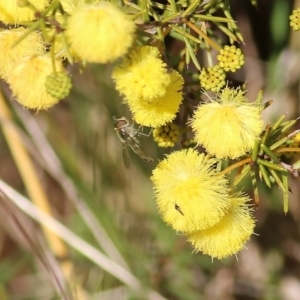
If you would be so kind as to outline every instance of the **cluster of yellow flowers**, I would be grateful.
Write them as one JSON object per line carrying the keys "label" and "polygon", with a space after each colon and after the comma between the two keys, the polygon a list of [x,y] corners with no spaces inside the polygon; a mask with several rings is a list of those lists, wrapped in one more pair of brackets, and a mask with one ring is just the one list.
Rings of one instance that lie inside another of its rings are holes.
{"label": "cluster of yellow flowers", "polygon": [[169,123],[169,124],[159,127],[155,128],[153,131],[153,137],[154,141],[156,141],[159,147],[163,147],[165,148],[170,147],[174,147],[177,142],[178,142],[180,133],[180,129],[179,126],[174,123]]}
{"label": "cluster of yellow flowers", "polygon": [[183,79],[181,75],[173,69],[170,73],[165,64],[161,59],[159,51],[156,47],[146,46],[142,46],[133,50],[113,72],[113,79],[115,80],[117,90],[125,97],[125,101],[128,105],[137,123],[144,126],[150,126],[154,128],[164,125],[172,121],[175,117],[183,98],[182,95]]}
{"label": "cluster of yellow flowers", "polygon": [[[208,153],[217,158],[210,158],[191,149],[173,152],[154,169],[152,177],[159,210],[165,222],[169,224],[173,229],[186,235],[196,250],[220,259],[236,253],[243,248],[245,243],[253,232],[255,222],[252,216],[252,207],[248,204],[249,198],[240,192],[232,193],[227,180],[224,175],[220,175],[214,168],[218,160],[227,158],[234,159],[244,155],[252,150],[264,127],[261,117],[262,108],[255,103],[249,104],[244,91],[226,87],[210,103],[202,104],[198,106],[190,123],[195,135],[196,143],[205,147]],[[178,126],[170,122],[175,118],[182,100],[182,94],[183,78],[175,71],[169,72],[157,48],[149,46],[135,47],[115,69],[112,75],[118,91],[122,94],[132,113],[136,122],[141,125],[153,127],[154,140],[162,147],[173,146],[178,139]],[[237,68],[244,63],[242,59],[226,65],[226,59],[232,60],[231,54],[236,49],[224,48],[220,55],[219,59],[226,68]],[[240,52],[234,55],[240,56]]]}
{"label": "cluster of yellow flowers", "polygon": [[[132,44],[134,37],[135,25],[133,21],[116,6],[107,2],[92,0],[93,4],[86,4],[84,0],[69,1],[65,0],[58,1],[40,0],[22,1],[0,0],[0,21],[14,27],[0,31],[0,75],[9,85],[16,100],[26,107],[32,109],[47,109],[69,94],[71,84],[62,61],[70,52],[74,59],[86,62],[108,63],[124,55]],[[53,20],[47,24],[55,24],[56,31],[48,28],[46,32],[42,32],[46,26],[41,23]],[[25,22],[32,21],[40,17],[32,27],[20,26]],[[67,14],[62,16],[54,5],[60,5]],[[41,31],[33,30],[40,26]],[[43,10],[47,12],[43,15]]]}
{"label": "cluster of yellow flowers", "polygon": [[186,234],[196,251],[200,251],[211,256],[211,257],[220,259],[238,252],[242,248],[253,232],[255,222],[252,216],[252,208],[246,203],[249,201],[248,197],[240,193],[234,194],[230,194],[227,180],[214,169],[214,164],[218,161],[203,154],[199,154],[196,150],[189,149],[174,152],[167,156],[166,160],[161,161],[153,172],[152,179],[153,182],[159,210],[165,222],[169,224],[176,231]]}
{"label": "cluster of yellow flowers", "polygon": [[227,84],[225,80],[226,76],[225,72],[230,72],[228,71],[234,72],[241,68],[245,63],[244,56],[241,51],[241,49],[235,47],[234,45],[230,46],[226,45],[223,49],[222,48],[217,56],[218,63],[219,64],[211,67],[203,68],[199,76],[200,84],[204,89],[214,91],[212,92],[217,92]]}
{"label": "cluster of yellow flowers", "polygon": [[224,87],[226,81],[226,75],[224,71],[220,66],[216,65],[217,66],[203,68],[199,76],[199,79],[202,87],[206,90],[210,90],[214,92],[218,92],[220,89]]}
{"label": "cluster of yellow flowers", "polygon": [[[254,209],[248,203],[250,199],[244,194],[235,190],[235,186],[230,187],[227,177],[215,167],[223,160],[232,160],[251,155],[252,163],[261,162],[259,176],[268,180],[270,176],[287,195],[288,189],[286,169],[282,167],[276,155],[271,151],[279,151],[278,146],[285,146],[289,138],[278,141],[278,137],[293,125],[293,121],[284,123],[282,117],[275,125],[266,129],[261,117],[262,107],[260,101],[249,103],[243,90],[230,88],[225,84],[226,72],[234,72],[244,64],[244,55],[234,46],[226,46],[222,49],[217,45],[219,52],[217,56],[218,65],[202,69],[199,77],[202,88],[216,92],[216,97],[192,107],[187,104],[184,115],[183,130],[174,123],[185,104],[183,97],[184,80],[182,75],[167,65],[162,59],[159,49],[153,46],[146,46],[140,41],[136,42],[136,26],[134,20],[114,4],[98,0],[65,0],[55,1],[43,0],[20,1],[0,0],[0,20],[12,28],[0,30],[0,77],[8,83],[16,100],[26,107],[33,109],[47,109],[69,94],[71,87],[71,81],[62,61],[66,59],[70,62],[77,61],[83,63],[116,63],[112,76],[116,87],[131,111],[134,121],[140,125],[154,128],[153,137],[160,147],[173,147],[178,141],[182,132],[193,134],[193,143],[204,148],[208,154],[201,154],[192,148],[171,153],[154,169],[152,177],[158,208],[165,222],[178,232],[185,234],[195,249],[216,258],[222,258],[236,253],[241,250],[253,232],[255,223],[252,213]],[[176,19],[197,30],[206,42],[211,41],[205,34],[187,20],[178,18],[176,11]],[[182,33],[186,44],[190,46],[187,38],[194,37],[173,25],[169,27]],[[291,18],[294,27],[298,29],[298,9]],[[136,137],[138,130],[131,130],[133,143],[138,143]],[[274,170],[283,172],[283,184],[279,178]],[[31,26],[19,25],[29,21],[34,21]],[[196,57],[191,48],[190,55],[195,63]],[[288,170],[298,174],[299,167]],[[269,173],[265,172],[265,165],[272,169]],[[158,36],[163,36],[163,32],[158,30]]]}
{"label": "cluster of yellow flowers", "polygon": [[293,10],[292,14],[289,17],[290,21],[290,25],[294,31],[299,31],[300,29],[300,8]]}
{"label": "cluster of yellow flowers", "polygon": [[261,118],[261,108],[257,105],[248,103],[243,90],[226,88],[219,93],[216,100],[211,99],[211,103],[199,105],[190,122],[195,133],[196,142],[206,148],[209,154],[215,155],[216,159],[210,158],[191,149],[174,152],[161,162],[153,172],[152,180],[154,184],[158,207],[166,223],[170,224],[176,231],[185,233],[196,250],[217,258],[221,258],[234,254],[243,248],[244,244],[253,232],[254,226],[254,221],[252,217],[252,208],[247,203],[250,198],[240,193],[230,193],[227,180],[216,171],[213,167],[219,159],[229,158],[233,159],[243,156],[253,148],[256,141],[264,128],[264,124]]}
{"label": "cluster of yellow flowers", "polygon": [[225,46],[222,50],[221,48],[219,55],[217,55],[217,60],[218,58],[219,63],[218,65],[227,72],[229,71],[234,72],[241,68],[241,66],[243,66],[245,62],[244,60],[244,56],[240,49],[235,47],[234,45],[230,46],[226,45]]}

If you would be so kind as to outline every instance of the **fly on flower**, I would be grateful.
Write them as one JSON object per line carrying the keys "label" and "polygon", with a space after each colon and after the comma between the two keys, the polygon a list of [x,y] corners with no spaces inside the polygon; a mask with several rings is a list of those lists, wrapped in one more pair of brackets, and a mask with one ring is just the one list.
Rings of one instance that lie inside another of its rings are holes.
{"label": "fly on flower", "polygon": [[175,208],[183,217],[184,215],[184,214],[181,209],[179,205],[176,203],[175,204]]}
{"label": "fly on flower", "polygon": [[154,160],[149,156],[148,156],[144,149],[141,146],[137,138],[139,136],[149,136],[145,134],[136,129],[131,125],[130,125],[128,120],[124,117],[119,118],[113,117],[114,121],[115,121],[114,126],[114,130],[115,128],[116,132],[122,143],[123,160],[126,167],[127,169],[129,166],[129,158],[127,150],[129,146],[139,157],[140,157],[148,162],[152,162]]}

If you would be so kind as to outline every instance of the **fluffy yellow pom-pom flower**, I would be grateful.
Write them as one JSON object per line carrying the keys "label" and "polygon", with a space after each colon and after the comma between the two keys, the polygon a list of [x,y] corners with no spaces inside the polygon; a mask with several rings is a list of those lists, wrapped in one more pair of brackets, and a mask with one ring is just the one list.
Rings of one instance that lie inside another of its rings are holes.
{"label": "fluffy yellow pom-pom flower", "polygon": [[12,48],[12,44],[26,32],[26,29],[22,27],[14,29],[0,31],[0,77],[6,80],[7,78],[7,73],[17,61],[21,59],[26,56],[30,56],[44,53],[45,49],[41,36],[38,32],[34,32],[30,34],[25,38],[18,44]]}
{"label": "fluffy yellow pom-pom flower", "polygon": [[119,92],[125,96],[125,102],[128,104],[136,122],[141,125],[154,127],[162,126],[170,122],[174,119],[177,112],[182,101],[182,94],[183,78],[178,72],[174,71],[168,73],[164,62],[159,58],[160,56],[158,49],[154,47],[144,46],[134,50],[130,55],[122,64],[115,69],[112,76],[116,83],[116,87]]}
{"label": "fluffy yellow pom-pom flower", "polygon": [[195,232],[189,235],[189,240],[197,252],[201,251],[205,254],[209,255],[213,258],[221,259],[228,256],[235,254],[241,250],[249,239],[253,232],[255,224],[255,222],[252,216],[252,207],[247,203],[249,200],[247,196],[239,194],[232,197],[231,201],[231,205],[228,211],[219,223],[207,229]]}
{"label": "fluffy yellow pom-pom flower", "polygon": [[226,212],[231,203],[228,194],[227,180],[222,176],[218,176],[218,173],[213,169],[213,165],[216,161],[192,149],[188,149],[174,152],[161,161],[153,172],[151,179],[154,185],[157,205],[160,213],[164,221],[177,231],[188,233],[208,228],[219,222]]}
{"label": "fluffy yellow pom-pom flower", "polygon": [[[27,7],[22,7],[18,6],[18,1],[16,0],[0,0],[0,21],[1,21],[6,24],[18,24],[21,22],[34,20],[35,19],[34,12],[33,10]],[[39,11],[43,10],[49,3],[49,0],[29,0],[30,3]]]}
{"label": "fluffy yellow pom-pom flower", "polygon": [[160,58],[160,53],[156,47],[145,46],[134,49],[125,59],[123,63],[115,68],[112,76],[115,81],[117,90],[129,101],[139,100],[141,98],[149,102],[158,97],[164,96],[166,92],[166,88],[170,83],[170,77],[167,70],[166,65]]}
{"label": "fluffy yellow pom-pom flower", "polygon": [[68,14],[72,13],[77,6],[80,5],[84,4],[86,2],[83,0],[60,0],[60,4],[62,5],[64,11],[68,13]]}
{"label": "fluffy yellow pom-pom flower", "polygon": [[261,117],[261,112],[262,108],[252,103],[248,103],[243,91],[236,89],[225,88],[218,96],[217,101],[212,100],[212,103],[207,103],[199,106],[196,111],[191,121],[197,143],[203,145],[210,154],[215,155],[218,159],[229,158],[234,159],[244,155],[253,148],[255,142],[259,137],[264,127],[264,124]]}
{"label": "fluffy yellow pom-pom flower", "polygon": [[68,21],[66,32],[67,37],[71,47],[77,55],[87,62],[106,63],[114,60],[124,55],[132,44],[134,35],[135,25],[133,21],[116,6],[108,2],[101,2],[97,5],[86,5],[78,6],[72,13]]}
{"label": "fluffy yellow pom-pom flower", "polygon": [[182,87],[184,82],[182,76],[177,72],[173,70],[169,75],[171,82],[166,88],[166,92],[164,96],[155,98],[150,102],[143,98],[137,99],[138,100],[127,99],[127,103],[133,115],[134,120],[139,124],[145,126],[153,127],[153,128],[164,125],[172,121],[176,116],[176,114],[182,101]]}
{"label": "fluffy yellow pom-pom flower", "polygon": [[60,0],[60,4],[62,5],[64,11],[70,14],[74,11],[74,9],[80,5],[87,4],[97,4],[101,1],[99,0]]}
{"label": "fluffy yellow pom-pom flower", "polygon": [[[47,109],[55,104],[60,100],[51,96],[47,93],[45,84],[47,76],[53,72],[51,58],[49,55],[44,54],[44,55],[35,56],[31,57],[26,57],[16,64],[14,68],[8,73],[8,82],[15,97],[18,102],[27,108],[40,110],[41,109]],[[56,70],[60,72],[64,70],[62,65],[60,61],[56,61]]]}

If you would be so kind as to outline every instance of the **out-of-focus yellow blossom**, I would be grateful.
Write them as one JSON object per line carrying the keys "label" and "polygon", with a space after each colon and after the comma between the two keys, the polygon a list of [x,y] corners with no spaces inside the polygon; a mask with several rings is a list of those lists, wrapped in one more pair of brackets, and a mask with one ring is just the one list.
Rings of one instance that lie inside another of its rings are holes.
{"label": "out-of-focus yellow blossom", "polygon": [[234,89],[226,88],[217,95],[217,100],[211,99],[211,103],[199,105],[191,121],[191,125],[195,133],[195,139],[197,143],[205,147],[209,154],[213,155],[220,159],[227,158],[234,159],[244,155],[253,148],[255,142],[259,137],[264,127],[261,115],[262,108],[253,103],[248,103],[245,96],[245,92],[239,89]]}
{"label": "out-of-focus yellow blossom", "polygon": [[293,140],[294,141],[297,143],[300,143],[300,133],[298,133],[292,138]]}
{"label": "out-of-focus yellow blossom", "polygon": [[190,233],[208,228],[218,223],[225,214],[231,203],[228,194],[227,180],[223,176],[219,176],[213,167],[217,160],[209,158],[203,154],[199,154],[196,150],[190,149],[184,149],[186,150],[176,151],[167,156],[163,161],[161,161],[153,172],[151,179],[154,185],[154,190],[159,211],[164,221],[177,231]]}
{"label": "out-of-focus yellow blossom", "polygon": [[[21,22],[34,20],[35,18],[34,11],[31,9],[27,7],[22,7],[18,6],[18,1],[16,0],[0,0],[0,21],[1,21],[6,24],[18,24]],[[29,0],[30,3],[35,6],[35,8],[39,11],[41,11],[49,4],[49,0]]]}
{"label": "out-of-focus yellow blossom", "polygon": [[299,31],[300,29],[300,8],[299,8],[295,10],[294,9],[291,15],[289,17],[290,21],[290,25],[294,31]]}
{"label": "out-of-focus yellow blossom", "polygon": [[87,4],[96,4],[100,2],[102,0],[60,0],[60,4],[61,4],[65,12],[68,12],[66,13],[71,14],[74,10],[74,9],[80,5]]}
{"label": "out-of-focus yellow blossom", "polygon": [[12,48],[12,44],[26,32],[26,29],[23,27],[13,29],[0,31],[0,77],[7,80],[7,72],[13,67],[15,63],[23,58],[23,57],[28,56],[43,54],[45,50],[45,46],[44,45],[40,34],[36,31],[30,34],[25,38],[18,44]]}
{"label": "out-of-focus yellow blossom", "polygon": [[[41,109],[46,109],[52,106],[60,100],[51,96],[47,93],[45,85],[47,76],[53,72],[51,58],[47,53],[43,55],[36,56],[30,57],[26,57],[16,64],[14,68],[8,73],[8,83],[9,83],[14,96],[18,102],[27,108],[40,110]],[[63,72],[64,69],[60,61],[55,61],[57,72]]]}
{"label": "out-of-focus yellow blossom", "polygon": [[155,142],[157,142],[158,146],[167,148],[168,147],[174,147],[177,142],[178,142],[180,131],[179,126],[174,123],[170,123],[163,126],[155,128],[153,131],[153,137]]}
{"label": "out-of-focus yellow blossom", "polygon": [[96,5],[82,5],[77,7],[69,18],[66,33],[67,38],[74,52],[82,59],[88,62],[101,63],[106,63],[114,60],[124,55],[132,44],[134,37],[135,25],[133,21],[116,6],[108,2],[101,2]]}
{"label": "out-of-focus yellow blossom", "polygon": [[127,58],[124,59],[123,63],[115,68],[112,77],[116,84],[116,89],[125,96],[126,100],[131,101],[139,100],[141,98],[148,102],[150,102],[165,95],[167,86],[170,84],[171,79],[166,67],[166,65],[160,58],[161,55],[156,47],[144,46],[137,48],[130,53]]}
{"label": "out-of-focus yellow blossom", "polygon": [[[287,144],[285,146],[289,148],[299,148],[300,144],[300,133],[298,133],[292,137],[291,140],[287,141]],[[282,153],[284,152],[278,152],[277,155],[279,157],[285,156],[283,157],[287,158],[291,158],[296,155],[297,156],[299,156],[299,154],[295,152],[288,152]],[[284,137],[283,135],[282,137]]]}
{"label": "out-of-focus yellow blossom", "polygon": [[174,70],[169,74],[171,82],[166,88],[166,92],[164,96],[155,98],[151,102],[143,98],[135,100],[127,99],[127,103],[130,109],[133,114],[133,118],[138,124],[155,128],[166,124],[170,122],[175,119],[177,112],[182,101],[182,87],[184,82],[182,76]]}
{"label": "out-of-focus yellow blossom", "polygon": [[243,64],[244,66],[245,61],[244,60],[244,56],[241,51],[241,49],[235,47],[234,45],[230,46],[226,45],[222,50],[221,48],[220,54],[216,56],[219,62],[219,64],[218,65],[227,72],[229,71],[234,72],[238,69],[240,69]]}
{"label": "out-of-focus yellow blossom", "polygon": [[62,5],[64,11],[68,13],[69,14],[71,14],[77,6],[84,4],[85,4],[85,1],[83,0],[60,0],[60,4]]}
{"label": "out-of-focus yellow blossom", "polygon": [[[53,37],[55,37],[54,42],[51,46],[55,52],[55,56],[60,58],[63,60],[67,58],[66,50],[67,52],[67,49],[72,57],[73,61],[80,61],[81,59],[75,51],[71,48],[66,45],[66,39],[64,30],[58,33],[56,27],[47,27],[46,29],[48,37],[49,37],[49,41],[53,41]],[[73,11],[79,6],[85,4],[97,4],[102,0],[60,0],[60,4],[62,5],[64,11],[68,14],[72,14]],[[66,14],[62,15],[58,10],[55,15],[55,19],[60,25],[64,29],[67,25],[67,16]]]}
{"label": "out-of-focus yellow blossom", "polygon": [[197,252],[201,251],[205,254],[209,255],[213,258],[221,259],[228,256],[235,254],[240,251],[253,233],[255,225],[255,221],[252,216],[253,207],[248,204],[249,198],[239,193],[238,195],[232,196],[230,208],[223,218],[215,225],[209,228],[192,233],[189,236],[189,240]]}

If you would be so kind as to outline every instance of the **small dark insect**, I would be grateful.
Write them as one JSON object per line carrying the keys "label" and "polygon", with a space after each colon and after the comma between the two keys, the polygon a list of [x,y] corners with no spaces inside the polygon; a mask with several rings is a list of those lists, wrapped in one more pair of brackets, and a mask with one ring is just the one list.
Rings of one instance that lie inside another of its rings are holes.
{"label": "small dark insect", "polygon": [[139,136],[149,136],[141,132],[133,127],[125,117],[122,117],[118,119],[114,117],[115,122],[114,125],[114,129],[115,129],[118,136],[122,143],[123,157],[124,163],[127,168],[129,167],[129,158],[127,150],[129,146],[139,157],[140,157],[148,162],[153,162],[153,159],[149,156],[147,154],[140,144],[137,138]]}
{"label": "small dark insect", "polygon": [[180,206],[175,203],[175,208],[183,217],[184,215],[180,207],[178,207]]}

